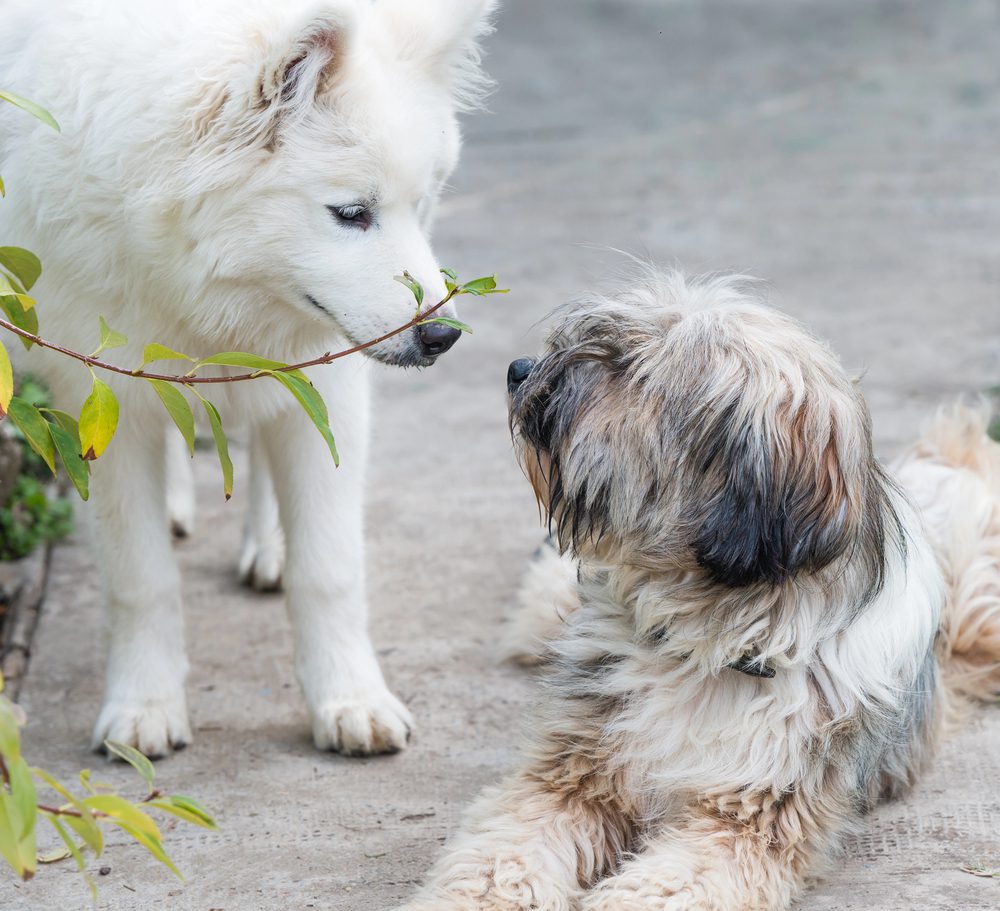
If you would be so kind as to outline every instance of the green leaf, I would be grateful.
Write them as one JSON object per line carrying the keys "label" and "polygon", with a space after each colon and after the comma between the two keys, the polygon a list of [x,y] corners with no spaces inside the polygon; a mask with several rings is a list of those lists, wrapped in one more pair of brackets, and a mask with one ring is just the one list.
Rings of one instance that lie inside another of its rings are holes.
{"label": "green leaf", "polygon": [[0,854],[12,869],[20,876],[23,872],[21,864],[19,843],[9,816],[7,794],[0,788]]}
{"label": "green leaf", "polygon": [[35,254],[23,248],[3,245],[0,249],[0,264],[14,275],[26,291],[30,291],[40,276],[42,271],[41,262]]}
{"label": "green leaf", "polygon": [[474,331],[466,324],[456,319],[445,317],[433,317],[427,320],[423,320],[417,325],[423,325],[431,323],[439,323],[471,335]]}
{"label": "green leaf", "polygon": [[55,451],[52,439],[49,432],[49,424],[35,407],[26,402],[18,396],[14,396],[9,403],[8,410],[10,417],[21,432],[31,448],[40,456],[55,475]]}
{"label": "green leaf", "polygon": [[158,343],[151,343],[144,346],[143,359],[140,369],[144,368],[148,364],[156,361],[165,360],[181,360],[194,361],[189,356],[185,355]]}
{"label": "green leaf", "polygon": [[95,795],[84,799],[85,806],[107,814],[111,821],[149,851],[155,858],[166,866],[180,878],[180,874],[163,849],[159,830],[154,820],[137,807],[118,795]]}
{"label": "green leaf", "polygon": [[163,848],[160,838],[143,831],[135,829],[123,821],[115,820],[115,824],[123,831],[131,836],[137,843],[146,848],[153,857],[173,872],[178,878],[183,880],[183,876],[170,859]]}
{"label": "green leaf", "polygon": [[334,437],[329,422],[328,410],[320,394],[304,377],[296,376],[281,372],[276,372],[271,375],[288,389],[299,402],[312,422],[320,432],[330,451],[335,465],[339,467],[340,462]]}
{"label": "green leaf", "polygon": [[[81,457],[81,444],[78,429],[75,433],[61,424],[47,423],[51,440],[61,459],[67,474],[82,500],[87,501],[89,497],[90,464]],[[70,416],[66,416],[75,428],[76,424]],[[59,412],[51,412],[55,414],[63,414]]]}
{"label": "green leaf", "polygon": [[84,403],[79,420],[79,429],[81,445],[81,454],[84,460],[91,461],[100,457],[110,442],[116,430],[119,416],[119,405],[117,399],[109,386],[95,376],[91,394]]}
{"label": "green leaf", "polygon": [[2,178],[0,178],[0,197],[5,197],[6,193],[4,184]]}
{"label": "green leaf", "polygon": [[17,834],[22,841],[34,832],[37,818],[37,795],[30,769],[22,756],[13,761],[6,760],[9,792],[21,823],[21,829]]}
{"label": "green leaf", "polygon": [[108,752],[117,756],[132,765],[145,781],[151,793],[152,792],[155,773],[153,765],[147,757],[140,751],[129,745],[115,741],[105,740],[104,745]]}
{"label": "green leaf", "polygon": [[32,773],[54,791],[64,798],[66,802],[80,813],[80,817],[66,816],[66,821],[93,851],[95,855],[99,857],[103,850],[103,835],[90,810],[85,807],[80,799],[76,797],[50,774],[39,768],[33,768]]}
{"label": "green leaf", "polygon": [[497,278],[495,274],[494,275],[476,279],[464,284],[459,287],[458,292],[462,294],[469,294],[480,296],[496,293],[500,294],[509,292],[509,289],[497,289]]}
{"label": "green leaf", "polygon": [[69,816],[65,817],[67,824],[82,838],[84,842],[94,853],[99,858],[104,848],[103,835],[93,816],[89,812],[83,811],[81,817]]}
{"label": "green leaf", "polygon": [[161,380],[150,379],[146,380],[153,388],[185,440],[192,456],[195,450],[195,421],[193,412],[187,399],[176,385]]}
{"label": "green leaf", "polygon": [[6,416],[7,410],[13,395],[13,375],[11,361],[8,353],[1,341],[0,344],[0,419]]}
{"label": "green leaf", "polygon": [[34,876],[37,860],[37,849],[35,841],[35,831],[33,827],[27,839],[18,838],[17,832],[20,828],[19,814],[11,796],[6,790],[0,788],[0,853],[17,875],[26,880]]}
{"label": "green leaf", "polygon": [[100,335],[100,346],[92,356],[96,357],[98,353],[104,350],[123,347],[128,344],[128,340],[125,335],[110,328],[103,317],[99,315]]}
{"label": "green leaf", "polygon": [[[10,322],[18,328],[33,335],[38,335],[38,317],[33,307],[26,307],[24,303],[24,295],[15,294],[12,290],[6,293],[4,288],[5,278],[0,275],[0,307],[6,314]],[[22,344],[29,350],[34,342],[21,338]]]}
{"label": "green leaf", "polygon": [[29,291],[42,273],[42,264],[40,259],[32,252],[21,247],[0,247],[0,266],[10,270],[21,284],[25,291]]}
{"label": "green leaf", "polygon": [[199,395],[208,417],[222,470],[223,474],[225,497],[227,501],[231,498],[233,489],[233,466],[228,449],[228,442],[226,438],[219,413],[213,404]]}
{"label": "green leaf", "polygon": [[113,794],[97,794],[85,798],[82,802],[87,809],[94,810],[105,814],[114,820],[123,822],[131,828],[153,836],[159,839],[160,833],[154,820],[133,804],[121,796]]}
{"label": "green leaf", "polygon": [[21,722],[13,706],[15,705],[3,696],[0,700],[0,757],[7,761],[16,761],[20,756],[20,731]]}
{"label": "green leaf", "polygon": [[149,805],[195,825],[208,829],[217,829],[218,825],[214,819],[202,805],[193,799],[176,795],[150,801]]}
{"label": "green leaf", "polygon": [[49,112],[37,104],[21,97],[11,92],[0,90],[0,99],[8,102],[26,111],[39,120],[57,131],[61,131],[59,125]]}
{"label": "green leaf", "polygon": [[285,363],[242,352],[223,352],[198,361],[192,372],[202,367],[211,365],[241,367],[261,371],[271,371],[282,368],[287,367]]}
{"label": "green leaf", "polygon": [[409,272],[404,271],[403,275],[394,276],[394,280],[405,286],[410,290],[414,297],[418,308],[421,306],[424,298],[424,290],[421,284],[409,274]]}
{"label": "green leaf", "polygon": [[66,830],[62,823],[57,817],[47,814],[45,815],[60,836],[69,854],[73,857],[79,871],[83,876],[91,891],[92,899],[96,902],[97,893],[95,883],[86,871],[86,865],[79,847]]}
{"label": "green leaf", "polygon": [[453,282],[457,282],[457,274],[454,269],[446,268],[441,268],[440,271],[441,273]]}

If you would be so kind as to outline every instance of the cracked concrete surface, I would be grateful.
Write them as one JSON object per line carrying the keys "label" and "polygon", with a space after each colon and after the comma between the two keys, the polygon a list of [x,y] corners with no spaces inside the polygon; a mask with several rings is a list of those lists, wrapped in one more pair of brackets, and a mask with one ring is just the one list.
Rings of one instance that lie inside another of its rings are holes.
{"label": "cracked concrete surface", "polygon": [[[1000,12],[992,0],[802,0],[508,0],[489,48],[489,68],[501,84],[488,113],[468,119],[466,152],[436,238],[441,260],[467,275],[497,270],[513,294],[466,304],[462,314],[477,330],[430,372],[381,375],[368,524],[372,626],[388,678],[419,720],[411,750],[389,759],[353,760],[315,753],[291,669],[289,632],[281,597],[249,594],[234,581],[242,503],[223,504],[217,469],[206,454],[197,460],[203,510],[195,536],[181,545],[192,668],[189,691],[196,743],[158,768],[163,787],[202,797],[224,824],[217,834],[177,827],[166,838],[188,880],[183,885],[115,838],[107,852],[98,906],[110,909],[389,909],[410,893],[470,799],[508,766],[518,742],[520,719],[533,694],[530,677],[493,661],[493,649],[523,566],[540,537],[534,501],[511,458],[502,390],[506,363],[538,345],[538,323],[555,304],[623,270],[611,246],[696,269],[739,269],[769,279],[773,299],[830,339],[847,364],[864,371],[881,451],[889,457],[910,439],[922,415],[935,404],[1000,381]],[[978,911],[1000,907],[1000,882],[959,872],[964,863],[1000,864],[1000,710],[983,708],[945,750],[910,799],[880,808],[825,881],[799,905],[812,911],[940,909]],[[59,548],[23,698],[30,720],[26,738],[33,761],[65,775],[98,761],[85,748],[99,702],[102,661],[98,586],[84,547],[77,539]],[[87,908],[90,897],[69,865],[47,867],[29,885],[0,881],[0,907],[14,909]],[[127,771],[109,766],[100,775],[126,785]]]}

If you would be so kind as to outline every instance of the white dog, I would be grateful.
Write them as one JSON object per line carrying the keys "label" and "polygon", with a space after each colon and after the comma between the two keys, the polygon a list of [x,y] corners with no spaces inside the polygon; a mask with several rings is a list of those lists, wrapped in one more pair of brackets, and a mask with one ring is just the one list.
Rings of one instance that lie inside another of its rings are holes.
{"label": "white dog", "polygon": [[[44,333],[79,351],[94,349],[99,314],[132,341],[117,359],[138,365],[143,343],[157,341],[196,357],[235,349],[293,362],[380,336],[412,319],[414,300],[392,277],[407,269],[425,286],[428,306],[446,293],[427,237],[439,191],[455,165],[461,143],[455,112],[474,104],[485,86],[476,42],[487,30],[493,0],[175,0],[45,0],[6,0],[0,28],[0,85],[50,108],[62,125],[60,136],[9,109],[0,130],[0,166],[9,194],[0,211],[0,235],[39,254],[46,269],[36,291]],[[368,368],[357,356],[309,373],[328,404],[343,464],[336,472],[322,439],[281,387],[261,382],[212,389],[227,425],[248,424],[254,431],[254,463],[269,465],[288,547],[284,581],[295,633],[296,669],[308,703],[317,747],[361,754],[400,750],[410,733],[410,714],[386,687],[367,632],[361,513],[368,427]],[[186,673],[179,580],[169,538],[164,454],[167,418],[145,382],[116,382],[123,409],[118,436],[95,466],[92,487],[100,559],[110,618],[110,643],[105,700],[94,734],[95,745],[110,737],[158,756],[191,740],[183,687]],[[273,582],[281,572],[269,483],[258,474],[251,486],[258,494],[243,570]],[[370,352],[383,363],[404,366],[429,365],[454,342],[458,333],[439,324],[389,340]],[[78,410],[90,387],[86,371],[56,354],[33,350],[25,366],[49,379],[57,404]],[[182,486],[173,506],[180,526],[189,521]]]}
{"label": "white dog", "polygon": [[528,753],[507,780],[482,797],[409,911],[781,911],[829,863],[843,837],[879,799],[904,792],[919,772],[957,700],[989,696],[1000,688],[1000,447],[988,440],[980,413],[959,409],[939,415],[890,478],[873,455],[869,415],[862,395],[827,348],[786,316],[762,306],[731,278],[692,283],[672,273],[568,311],[540,359],[514,361],[508,378],[515,445],[560,546],[580,560],[571,595],[553,557],[536,564],[529,630],[548,630],[550,666]]}

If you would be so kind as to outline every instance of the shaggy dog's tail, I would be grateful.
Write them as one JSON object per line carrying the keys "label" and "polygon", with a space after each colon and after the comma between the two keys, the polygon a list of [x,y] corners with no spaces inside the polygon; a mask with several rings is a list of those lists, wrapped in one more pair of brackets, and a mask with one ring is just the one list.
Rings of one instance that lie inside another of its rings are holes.
{"label": "shaggy dog's tail", "polygon": [[918,442],[900,461],[899,475],[922,511],[930,539],[944,576],[947,597],[941,624],[939,659],[947,704],[956,709],[964,699],[990,700],[1000,692],[1000,446],[988,436],[989,409],[957,405],[939,410],[926,425]]}

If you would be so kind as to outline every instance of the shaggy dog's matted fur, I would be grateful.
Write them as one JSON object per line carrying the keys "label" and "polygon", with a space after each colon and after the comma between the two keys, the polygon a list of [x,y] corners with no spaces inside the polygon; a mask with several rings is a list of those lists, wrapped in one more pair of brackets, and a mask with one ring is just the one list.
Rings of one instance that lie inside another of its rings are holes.
{"label": "shaggy dog's matted fur", "polygon": [[555,631],[545,701],[535,720],[534,743],[517,772],[481,799],[410,911],[661,911],[783,909],[834,855],[843,837],[878,799],[904,792],[927,759],[957,699],[991,694],[1000,684],[1000,449],[987,439],[981,415],[960,409],[940,415],[890,477],[873,455],[869,414],[862,395],[827,348],[787,317],[756,302],[743,282],[728,278],[692,282],[666,273],[621,294],[570,309],[539,360],[514,362],[509,378],[512,425],[523,463],[562,549],[579,559],[578,606],[553,623],[552,598],[527,623],[537,631],[549,621]]}

